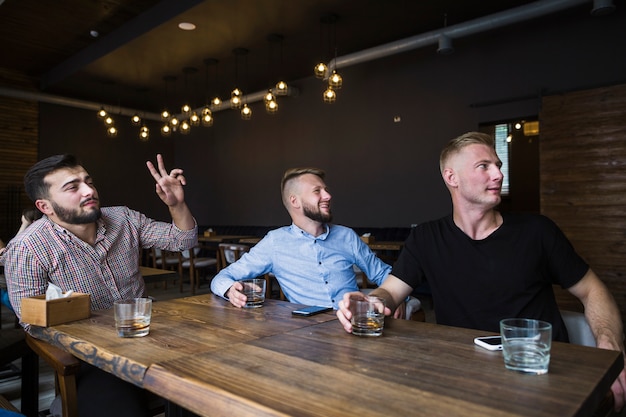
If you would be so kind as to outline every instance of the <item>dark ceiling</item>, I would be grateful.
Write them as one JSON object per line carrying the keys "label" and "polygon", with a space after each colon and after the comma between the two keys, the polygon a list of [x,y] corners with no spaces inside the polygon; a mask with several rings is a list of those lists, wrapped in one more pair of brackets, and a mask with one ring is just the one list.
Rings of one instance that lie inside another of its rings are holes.
{"label": "dark ceiling", "polygon": [[[174,0],[66,0],[52,1],[30,0],[0,0],[0,36],[2,47],[0,66],[34,76],[41,91],[46,93],[107,104],[158,112],[166,101],[176,101],[178,97],[194,95],[195,104],[202,105],[207,94],[227,97],[236,83],[247,92],[263,91],[281,77],[291,82],[312,75],[314,65],[320,60],[328,62],[335,52],[340,56],[411,36],[453,25],[528,3],[522,0]],[[193,32],[178,29],[179,22],[192,22],[198,27]],[[330,14],[337,16],[336,24],[325,24],[320,22]],[[247,48],[248,54],[237,58],[233,52],[234,48]],[[269,42],[269,34],[281,34],[282,42]],[[218,59],[218,65],[205,65],[207,59]],[[100,32],[98,37],[89,36],[92,29]],[[176,77],[176,81],[163,81],[166,76]],[[586,13],[592,8],[590,3],[584,7]]]}

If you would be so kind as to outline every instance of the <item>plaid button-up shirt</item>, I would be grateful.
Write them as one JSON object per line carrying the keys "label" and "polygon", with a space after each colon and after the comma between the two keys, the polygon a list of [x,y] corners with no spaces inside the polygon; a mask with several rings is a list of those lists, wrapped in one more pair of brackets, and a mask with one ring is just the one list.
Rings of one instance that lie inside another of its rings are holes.
{"label": "plaid button-up shirt", "polygon": [[45,217],[35,222],[10,242],[3,257],[10,299],[17,315],[21,318],[21,298],[45,294],[49,282],[59,286],[64,292],[69,290],[91,294],[91,310],[111,308],[114,300],[144,296],[145,285],[139,271],[140,248],[157,248],[173,251],[189,249],[197,244],[197,227],[189,231],[182,231],[173,224],[152,220],[141,213],[125,207],[105,207],[99,220],[95,244],[91,246],[64,228]]}

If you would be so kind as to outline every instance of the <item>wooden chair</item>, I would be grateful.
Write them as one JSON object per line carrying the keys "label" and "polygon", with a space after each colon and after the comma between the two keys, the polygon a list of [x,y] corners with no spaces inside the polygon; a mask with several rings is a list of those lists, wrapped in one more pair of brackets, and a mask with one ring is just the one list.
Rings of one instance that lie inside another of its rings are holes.
{"label": "wooden chair", "polygon": [[26,332],[21,328],[10,328],[8,329],[1,329],[0,336],[0,366],[6,366],[21,358],[21,370],[15,371],[20,373],[21,377],[21,413],[29,417],[38,417],[38,385],[39,381],[38,374],[39,370],[37,356],[28,346],[26,342]]}
{"label": "wooden chair", "polygon": [[[149,257],[152,268],[158,268],[168,270],[176,271],[176,270],[180,271],[180,258],[178,253],[154,248],[151,248]],[[164,289],[167,289],[167,280],[164,280]]]}
{"label": "wooden chair", "polygon": [[179,265],[180,291],[183,292],[183,270],[188,269],[190,278],[191,290],[192,295],[194,295],[197,287],[199,286],[199,271],[205,269],[215,266],[217,269],[218,261],[216,258],[206,257],[197,257],[200,253],[200,247],[196,247],[191,250],[186,250],[179,253]]}
{"label": "wooden chair", "polygon": [[[250,246],[244,244],[226,243],[221,243],[218,245],[218,249],[219,270],[220,270],[235,262],[250,250]],[[272,298],[273,283],[277,280],[273,274],[265,274],[264,278],[266,281],[266,298]],[[282,300],[286,299],[279,284],[278,285],[279,290],[278,298]]]}
{"label": "wooden chair", "polygon": [[28,345],[37,356],[45,361],[55,372],[55,390],[56,394],[61,396],[63,417],[78,417],[76,382],[76,375],[80,369],[80,361],[72,355],[46,342],[34,338],[26,333],[26,341]]}

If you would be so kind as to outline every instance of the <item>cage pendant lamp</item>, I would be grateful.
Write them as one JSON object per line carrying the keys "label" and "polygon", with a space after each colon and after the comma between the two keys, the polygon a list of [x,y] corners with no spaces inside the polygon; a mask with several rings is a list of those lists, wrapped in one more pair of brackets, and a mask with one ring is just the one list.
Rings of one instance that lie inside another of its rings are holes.
{"label": "cage pendant lamp", "polygon": [[106,132],[107,136],[112,138],[117,136],[118,131],[116,127],[112,125],[107,127]]}
{"label": "cage pendant lamp", "polygon": [[241,110],[241,118],[244,120],[250,120],[252,116],[252,109],[248,106],[247,102],[246,104],[244,104]]}
{"label": "cage pendant lamp", "polygon": [[144,142],[149,140],[149,131],[148,127],[144,124],[140,129],[139,134],[139,139]]}
{"label": "cage pendant lamp", "polygon": [[[326,58],[330,58],[332,55],[332,46],[334,42],[336,45],[336,24],[339,18],[339,16],[333,13],[327,13],[320,17],[320,55],[324,55],[321,52],[324,49],[322,44],[326,43],[327,47],[327,54]],[[327,64],[321,61],[314,67],[314,74],[317,79],[325,79],[328,75],[329,68]]]}
{"label": "cage pendant lamp", "polygon": [[329,78],[329,86],[334,90],[340,89],[342,86],[343,80],[341,76],[335,71],[337,70],[333,70],[333,72]]}
{"label": "cage pendant lamp", "polygon": [[[243,92],[239,87],[235,87],[231,92],[231,98],[230,102],[231,108],[236,109],[241,109],[243,104],[242,97],[243,99]],[[248,54],[248,50],[244,48],[236,48],[232,51],[235,56],[235,74],[236,84],[240,83],[239,82],[239,63],[240,57],[244,56],[244,57]]]}
{"label": "cage pendant lamp", "polygon": [[163,137],[168,137],[171,135],[172,131],[172,129],[168,123],[164,123],[166,124],[163,124],[160,130]]}
{"label": "cage pendant lamp", "polygon": [[185,135],[189,134],[191,130],[191,126],[188,120],[185,120],[180,123],[180,133],[184,135]]}
{"label": "cage pendant lamp", "polygon": [[212,125],[212,118],[210,116],[211,124],[207,125],[205,121],[205,115],[208,110],[209,114],[211,112],[210,108],[211,104],[215,110],[220,109],[222,102],[220,98],[216,95],[211,99],[209,99],[209,68],[211,65],[214,69],[214,83],[216,86],[218,85],[217,80],[217,67],[219,60],[212,58],[208,58],[204,60],[205,68],[205,87],[206,105],[202,110],[200,118],[203,126],[208,126]]}
{"label": "cage pendant lamp", "polygon": [[328,68],[326,64],[322,62],[320,62],[315,66],[314,71],[314,73],[316,78],[321,79],[325,78]]}
{"label": "cage pendant lamp", "polygon": [[324,102],[329,103],[331,103],[335,102],[336,98],[336,93],[330,86],[324,91],[323,96],[323,98]]}

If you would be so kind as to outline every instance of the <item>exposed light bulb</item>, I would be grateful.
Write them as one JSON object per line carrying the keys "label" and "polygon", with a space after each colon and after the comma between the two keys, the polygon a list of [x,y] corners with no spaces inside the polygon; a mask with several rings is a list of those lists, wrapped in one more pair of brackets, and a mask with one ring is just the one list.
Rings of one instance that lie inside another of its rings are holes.
{"label": "exposed light bulb", "polygon": [[329,85],[335,90],[340,89],[342,85],[342,77],[335,71],[334,70],[329,80]]}
{"label": "exposed light bulb", "polygon": [[243,120],[250,120],[252,115],[252,109],[246,104],[245,103],[241,111],[241,116]]}
{"label": "exposed light bulb", "polygon": [[323,94],[323,98],[324,102],[331,103],[335,101],[336,99],[336,94],[334,90],[329,86],[324,92]]}
{"label": "exposed light bulb", "polygon": [[288,84],[281,80],[276,85],[276,95],[283,96],[287,95],[288,93]]}
{"label": "exposed light bulb", "polygon": [[327,65],[325,63],[321,62],[316,65],[314,69],[315,77],[318,78],[323,79],[325,76],[328,69]]}

